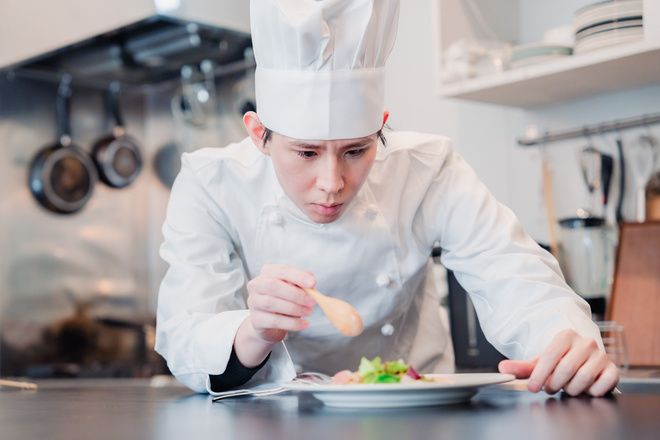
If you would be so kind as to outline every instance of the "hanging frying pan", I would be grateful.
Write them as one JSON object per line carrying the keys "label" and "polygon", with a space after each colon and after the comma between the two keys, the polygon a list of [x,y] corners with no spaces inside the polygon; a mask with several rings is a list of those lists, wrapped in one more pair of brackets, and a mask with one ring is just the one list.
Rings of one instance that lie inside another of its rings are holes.
{"label": "hanging frying pan", "polygon": [[112,134],[97,141],[92,150],[92,155],[97,168],[100,179],[106,184],[114,188],[123,188],[131,184],[138,176],[142,167],[142,159],[139,147],[134,139],[126,135],[118,104],[118,94],[119,88],[118,83],[112,83],[106,94],[106,105],[108,111],[114,119],[115,125]]}
{"label": "hanging frying pan", "polygon": [[72,143],[70,131],[70,102],[72,91],[70,86],[71,74],[66,74],[62,77],[58,91],[56,105],[57,125],[59,138],[58,142],[41,150],[31,161],[29,169],[28,182],[31,192],[38,202],[52,212],[66,214],[74,213],[82,209],[92,195],[94,184],[97,178],[97,173],[93,162],[87,153]]}

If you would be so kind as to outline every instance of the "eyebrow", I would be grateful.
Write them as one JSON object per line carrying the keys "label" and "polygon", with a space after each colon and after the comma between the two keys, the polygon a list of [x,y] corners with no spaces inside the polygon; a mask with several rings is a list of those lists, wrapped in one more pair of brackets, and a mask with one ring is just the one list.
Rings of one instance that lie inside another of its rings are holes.
{"label": "eyebrow", "polygon": [[[355,142],[342,146],[342,149],[347,149],[360,148],[365,147],[373,141],[368,138],[364,138],[366,139],[359,140]],[[318,145],[309,143],[302,141],[292,141],[291,145],[296,147],[308,149],[313,150],[318,150],[324,147]]]}

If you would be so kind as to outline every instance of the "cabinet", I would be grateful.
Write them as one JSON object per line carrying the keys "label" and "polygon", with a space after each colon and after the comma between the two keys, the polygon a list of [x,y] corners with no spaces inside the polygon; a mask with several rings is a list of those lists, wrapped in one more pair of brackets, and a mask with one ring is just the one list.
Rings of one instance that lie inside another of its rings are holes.
{"label": "cabinet", "polygon": [[[660,0],[643,0],[644,16],[644,39],[639,41],[514,69],[495,74],[448,83],[442,83],[442,53],[453,42],[461,38],[483,39],[483,32],[478,26],[467,0],[434,0],[435,64],[436,91],[439,96],[447,98],[456,98],[522,108],[535,107],[554,104],[577,98],[647,85],[660,82]],[[556,8],[563,8],[563,14],[568,20],[563,24],[571,24],[572,15],[580,6],[597,2],[593,0],[579,3],[573,1],[513,0],[471,0],[480,10],[484,20],[501,40],[518,44],[530,43],[535,41],[524,41],[525,36],[521,29],[528,23],[533,21],[529,14],[540,13],[550,4]]]}

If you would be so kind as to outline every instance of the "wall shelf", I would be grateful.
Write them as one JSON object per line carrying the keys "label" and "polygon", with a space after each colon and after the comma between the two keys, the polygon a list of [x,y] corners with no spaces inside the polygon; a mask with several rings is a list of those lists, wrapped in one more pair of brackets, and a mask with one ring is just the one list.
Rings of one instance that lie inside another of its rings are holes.
{"label": "wall shelf", "polygon": [[[510,70],[497,74],[448,83],[441,83],[441,51],[464,32],[464,37],[475,37],[465,25],[460,31],[454,23],[448,23],[447,14],[456,15],[461,11],[455,0],[437,0],[437,61],[436,65],[437,91],[440,97],[461,99],[507,106],[526,108],[556,104],[575,99],[610,92],[660,83],[660,6],[658,0],[644,0],[645,38],[640,41]],[[508,14],[519,20],[518,9]],[[448,26],[450,30],[443,30],[442,26]]]}

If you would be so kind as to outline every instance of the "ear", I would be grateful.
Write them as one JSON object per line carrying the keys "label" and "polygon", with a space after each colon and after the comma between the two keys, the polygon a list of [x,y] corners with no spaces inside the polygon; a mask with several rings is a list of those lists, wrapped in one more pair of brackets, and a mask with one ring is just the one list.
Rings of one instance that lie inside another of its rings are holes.
{"label": "ear", "polygon": [[383,113],[383,124],[381,128],[383,128],[387,121],[389,117],[389,112],[388,110],[384,110]]}
{"label": "ear", "polygon": [[248,134],[256,147],[264,154],[269,155],[269,150],[266,143],[263,141],[263,137],[265,129],[258,116],[256,112],[250,111],[244,114],[243,121],[245,126],[247,130]]}

